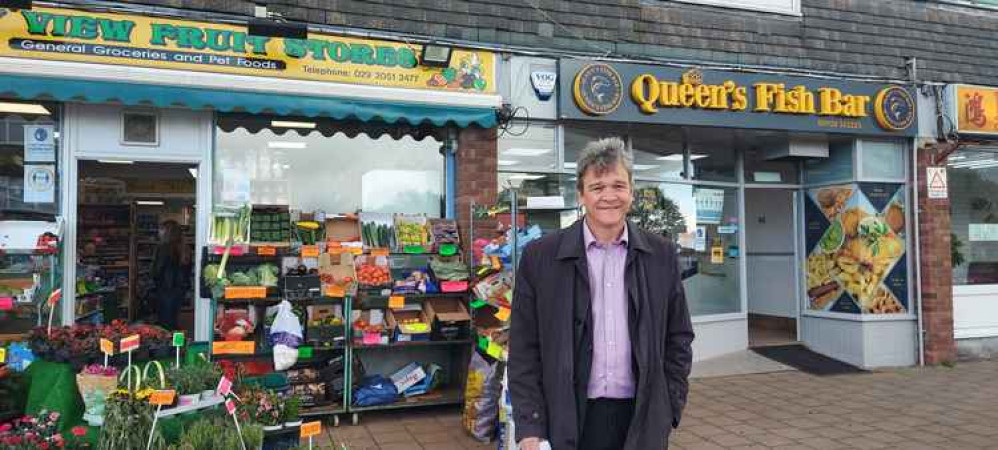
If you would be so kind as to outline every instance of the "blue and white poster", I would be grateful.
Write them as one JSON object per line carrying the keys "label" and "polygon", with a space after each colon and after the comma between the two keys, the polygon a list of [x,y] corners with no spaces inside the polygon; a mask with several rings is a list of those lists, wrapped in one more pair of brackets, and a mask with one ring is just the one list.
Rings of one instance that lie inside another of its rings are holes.
{"label": "blue and white poster", "polygon": [[51,163],[55,162],[55,150],[54,127],[51,125],[24,125],[24,161],[31,163]]}

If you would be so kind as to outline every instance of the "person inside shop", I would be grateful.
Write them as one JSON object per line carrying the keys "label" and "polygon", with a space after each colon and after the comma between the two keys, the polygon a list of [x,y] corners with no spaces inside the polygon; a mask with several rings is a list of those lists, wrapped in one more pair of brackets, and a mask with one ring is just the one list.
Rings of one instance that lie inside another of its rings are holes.
{"label": "person inside shop", "polygon": [[190,284],[190,274],[191,254],[184,242],[181,226],[175,221],[169,220],[162,223],[159,230],[160,243],[156,248],[150,274],[153,279],[153,295],[156,301],[157,321],[160,325],[170,330],[176,330],[178,325],[178,318],[179,310]]}
{"label": "person inside shop", "polygon": [[508,372],[516,435],[520,450],[548,448],[559,450],[642,450],[667,448],[670,431],[678,426],[686,401],[694,335],[680,274],[680,265],[675,244],[635,226],[626,219],[633,200],[633,156],[619,137],[590,142],[580,153],[576,168],[578,197],[587,214],[570,227],[541,238],[527,246],[517,269],[511,324]]}

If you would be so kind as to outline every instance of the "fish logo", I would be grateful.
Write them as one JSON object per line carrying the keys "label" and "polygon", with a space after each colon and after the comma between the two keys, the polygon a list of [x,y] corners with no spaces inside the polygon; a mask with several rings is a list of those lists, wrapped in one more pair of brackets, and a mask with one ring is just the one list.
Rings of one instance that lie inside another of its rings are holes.
{"label": "fish logo", "polygon": [[916,107],[914,99],[907,89],[899,86],[892,86],[884,89],[879,92],[874,103],[876,121],[881,128],[890,131],[901,131],[910,127],[914,123]]}
{"label": "fish logo", "polygon": [[623,84],[620,76],[610,65],[598,63],[588,65],[577,73],[574,84],[574,98],[579,109],[588,114],[597,116],[610,114],[618,108],[623,96]]}

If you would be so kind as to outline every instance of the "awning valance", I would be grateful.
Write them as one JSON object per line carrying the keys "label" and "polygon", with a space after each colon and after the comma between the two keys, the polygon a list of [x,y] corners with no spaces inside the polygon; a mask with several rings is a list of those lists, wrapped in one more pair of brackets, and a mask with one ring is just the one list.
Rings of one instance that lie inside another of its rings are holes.
{"label": "awning valance", "polygon": [[237,112],[314,117],[327,117],[338,120],[353,120],[399,124],[467,127],[473,125],[489,129],[497,125],[495,109],[483,107],[428,105],[399,102],[385,102],[345,98],[292,95],[234,90],[227,90],[45,77],[28,77],[13,75],[0,75],[0,96],[30,100],[53,100],[66,102],[115,103],[134,106],[175,107],[194,109],[207,109],[225,112]]}

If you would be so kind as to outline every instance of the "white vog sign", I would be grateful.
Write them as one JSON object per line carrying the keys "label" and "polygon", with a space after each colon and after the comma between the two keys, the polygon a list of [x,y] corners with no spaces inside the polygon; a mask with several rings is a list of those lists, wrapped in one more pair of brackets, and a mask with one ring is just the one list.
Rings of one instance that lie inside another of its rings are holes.
{"label": "white vog sign", "polygon": [[557,81],[557,73],[549,71],[535,71],[531,73],[531,83],[539,99],[545,101],[551,98],[554,92]]}

